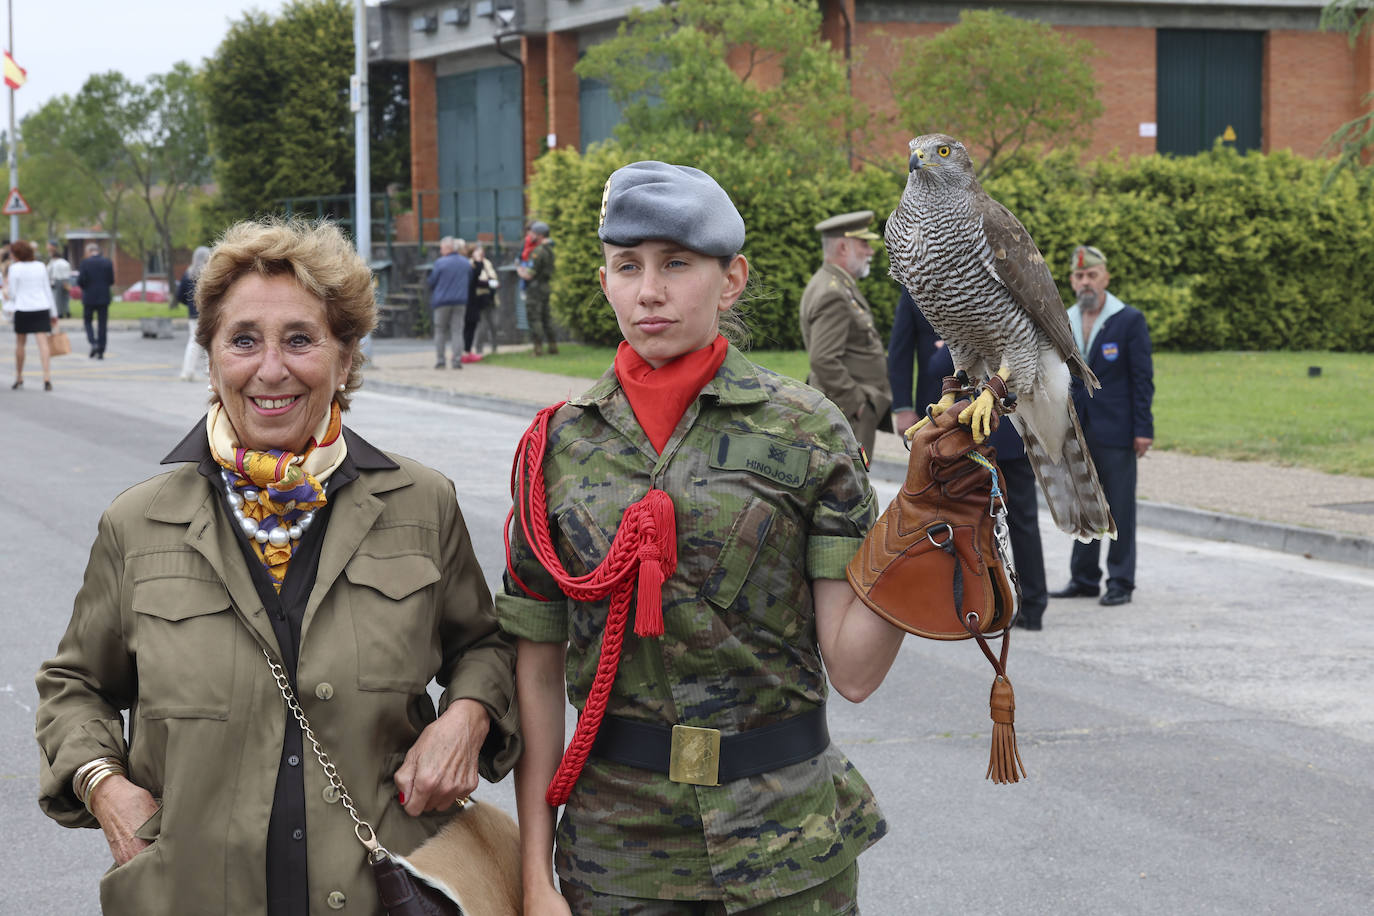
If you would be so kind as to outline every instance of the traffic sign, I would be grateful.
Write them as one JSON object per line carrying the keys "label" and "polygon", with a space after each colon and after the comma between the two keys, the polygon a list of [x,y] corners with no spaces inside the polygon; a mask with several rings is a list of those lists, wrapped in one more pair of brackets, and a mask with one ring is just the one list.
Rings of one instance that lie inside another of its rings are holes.
{"label": "traffic sign", "polygon": [[11,188],[5,202],[3,209],[0,209],[0,213],[7,215],[25,215],[31,213],[30,208],[20,192],[18,188]]}

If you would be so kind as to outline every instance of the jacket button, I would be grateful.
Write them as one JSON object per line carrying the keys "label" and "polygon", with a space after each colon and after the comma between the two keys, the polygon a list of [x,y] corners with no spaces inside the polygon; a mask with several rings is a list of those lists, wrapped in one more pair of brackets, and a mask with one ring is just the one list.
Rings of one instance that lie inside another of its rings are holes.
{"label": "jacket button", "polygon": [[334,786],[330,785],[323,790],[322,795],[325,801],[330,804],[333,804],[338,802],[340,798],[339,792]]}
{"label": "jacket button", "polygon": [[290,766],[294,767],[299,765],[300,759],[297,755],[293,754],[288,756],[287,761]]}
{"label": "jacket button", "polygon": [[335,890],[329,893],[326,899],[327,905],[332,909],[338,910],[343,908],[346,903],[346,896],[340,891]]}
{"label": "jacket button", "polygon": [[315,689],[315,695],[322,700],[330,700],[334,694],[334,690],[331,684],[327,682],[320,682]]}

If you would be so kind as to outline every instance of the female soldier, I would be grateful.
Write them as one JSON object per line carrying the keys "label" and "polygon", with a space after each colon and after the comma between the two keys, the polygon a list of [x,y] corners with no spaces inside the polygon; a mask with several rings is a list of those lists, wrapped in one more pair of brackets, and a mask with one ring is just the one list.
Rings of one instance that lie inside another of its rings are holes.
{"label": "female soldier", "polygon": [[[719,334],[720,323],[747,285],[743,221],[721,186],[699,169],[642,161],[617,170],[607,182],[599,234],[606,255],[599,280],[624,336],[613,366],[585,395],[542,412],[517,451],[518,483],[505,592],[497,601],[501,626],[518,638],[517,687],[526,751],[516,770],[527,913],[855,913],[858,855],[887,831],[866,781],[829,741],[825,720],[826,676],[844,698],[860,702],[878,687],[895,657],[903,634],[858,602],[843,573],[875,517],[875,499],[847,421],[819,392],[754,365]],[[580,722],[563,762],[564,678]],[[549,867],[554,833],[561,898]],[[625,634],[635,584],[634,633]],[[556,830],[556,806],[566,802]]]}

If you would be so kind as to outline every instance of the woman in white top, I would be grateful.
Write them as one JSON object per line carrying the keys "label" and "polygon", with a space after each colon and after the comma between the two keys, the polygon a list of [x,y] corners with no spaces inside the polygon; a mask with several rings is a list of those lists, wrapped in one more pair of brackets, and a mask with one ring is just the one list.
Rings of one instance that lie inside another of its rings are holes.
{"label": "woman in white top", "polygon": [[9,267],[6,279],[5,311],[13,311],[16,337],[16,377],[11,389],[22,388],[27,334],[36,334],[38,349],[44,377],[44,390],[51,391],[49,334],[58,322],[57,309],[44,265],[34,260],[34,250],[31,244],[22,240],[16,240],[9,246],[14,260]]}

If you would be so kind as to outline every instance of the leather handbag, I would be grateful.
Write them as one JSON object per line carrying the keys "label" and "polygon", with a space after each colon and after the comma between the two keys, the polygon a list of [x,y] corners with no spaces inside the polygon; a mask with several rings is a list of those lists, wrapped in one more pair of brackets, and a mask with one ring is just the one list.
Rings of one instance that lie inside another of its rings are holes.
{"label": "leather handbag", "polygon": [[[1011,552],[1005,505],[993,447],[975,444],[969,430],[956,421],[967,401],[958,402],[913,434],[905,483],[847,566],[847,577],[857,595],[873,612],[909,633],[936,640],[975,639],[996,673],[990,701],[993,723],[993,749],[987,777],[998,783],[1017,781],[1025,772],[1015,743],[1013,692],[1005,670],[1010,628],[1019,607],[1019,588]],[[1002,639],[1000,658],[988,647],[988,637]]]}
{"label": "leather handbag", "polygon": [[354,833],[364,848],[377,885],[379,900],[387,916],[519,916],[523,907],[518,826],[500,809],[468,799],[459,799],[458,810],[442,829],[407,857],[395,854],[380,844],[371,825],[359,815],[334,763],[319,742],[295,696],[284,668],[262,649],[286,705],[297,720],[342,804],[355,823]]}

